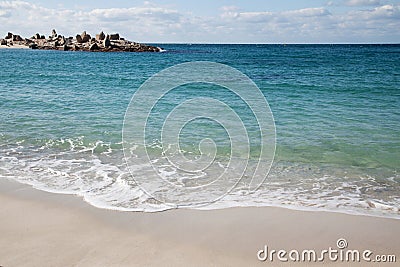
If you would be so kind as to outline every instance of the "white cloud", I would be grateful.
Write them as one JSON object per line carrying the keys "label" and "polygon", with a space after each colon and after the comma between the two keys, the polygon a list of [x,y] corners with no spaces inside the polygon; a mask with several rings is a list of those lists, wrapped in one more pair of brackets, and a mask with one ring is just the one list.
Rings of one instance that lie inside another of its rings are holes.
{"label": "white cloud", "polygon": [[11,9],[28,8],[35,8],[37,7],[33,4],[27,2],[21,1],[2,1],[4,2],[0,2],[0,8],[3,9]]}
{"label": "white cloud", "polygon": [[93,34],[103,30],[107,32],[119,32],[127,37],[138,38],[144,38],[147,36],[165,35],[169,33],[174,29],[179,29],[184,21],[184,19],[178,11],[160,7],[155,7],[148,3],[141,7],[123,8],[95,9],[87,11],[64,9],[52,9],[39,6],[23,1],[4,1],[0,3],[0,24],[5,31],[16,31],[25,36],[33,35],[35,32],[46,33],[50,33],[52,28],[56,28],[59,33],[72,36],[85,30]]}
{"label": "white cloud", "polygon": [[124,20],[147,19],[151,18],[152,19],[158,19],[166,22],[171,21],[178,21],[181,15],[177,11],[154,7],[134,7],[132,8],[122,8],[100,9],[94,9],[86,14],[90,17],[94,17],[98,19],[117,20],[117,21]]}
{"label": "white cloud", "polygon": [[[267,11],[247,12],[235,6],[227,6],[221,7],[219,16],[200,16],[190,13],[184,13],[171,8],[154,4],[148,2],[141,6],[122,8],[108,8],[87,10],[58,8],[48,8],[22,1],[0,1],[0,31],[0,36],[4,36],[9,30],[24,36],[30,36],[37,32],[48,35],[53,27],[60,33],[68,36],[72,36],[85,30],[93,35],[102,30],[108,33],[118,32],[123,36],[132,40],[146,42],[263,42],[267,43],[300,42],[400,42],[400,5],[382,5],[361,9],[352,9],[346,12],[335,13],[335,8],[314,7],[276,12]],[[363,1],[357,0],[358,4]]]}
{"label": "white cloud", "polygon": [[304,38],[308,38],[311,36],[315,36],[318,31],[330,29],[331,27],[331,13],[324,8],[307,8],[303,9],[293,10],[279,12],[225,12],[220,16],[226,22],[236,26],[236,29],[251,33],[258,36],[257,38],[263,42],[283,42],[296,42],[295,39]]}
{"label": "white cloud", "polygon": [[326,9],[321,7],[319,8],[307,8],[296,10],[289,11],[281,13],[284,15],[293,16],[311,17],[315,17],[326,16],[332,14]]}
{"label": "white cloud", "polygon": [[228,10],[221,15],[221,18],[228,20],[233,20],[246,22],[253,23],[261,23],[275,21],[287,21],[291,20],[295,22],[297,20],[301,20],[309,18],[312,19],[317,17],[321,17],[330,15],[330,12],[324,8],[304,8],[306,9],[293,10],[281,12],[266,12],[268,11],[262,12],[237,12]]}
{"label": "white cloud", "polygon": [[349,6],[377,6],[381,4],[381,1],[379,0],[349,0],[345,1],[345,4]]}
{"label": "white cloud", "polygon": [[393,5],[384,5],[368,10],[364,10],[352,11],[340,17],[340,23],[339,27],[342,29],[342,33],[344,34],[356,36],[361,39],[366,39],[367,37],[371,39],[375,38],[374,42],[379,42],[379,40],[383,38],[387,39],[391,42],[399,43],[400,39],[400,35],[398,30],[400,27],[400,5],[395,6]]}
{"label": "white cloud", "polygon": [[240,8],[236,6],[224,6],[220,8],[222,9],[221,10],[225,12],[234,11],[238,11]]}
{"label": "white cloud", "polygon": [[279,12],[224,12],[220,17],[230,25],[234,25],[236,30],[236,36],[241,36],[240,31],[251,33],[253,38],[260,42],[314,42],[318,43],[325,42],[331,43],[336,42],[400,42],[400,33],[398,30],[400,27],[400,5],[385,5],[369,9],[357,10],[353,10],[345,12],[337,13],[332,12],[325,8],[309,8]]}
{"label": "white cloud", "polygon": [[0,17],[2,17],[6,18],[11,16],[11,13],[8,11],[4,10],[0,10]]}

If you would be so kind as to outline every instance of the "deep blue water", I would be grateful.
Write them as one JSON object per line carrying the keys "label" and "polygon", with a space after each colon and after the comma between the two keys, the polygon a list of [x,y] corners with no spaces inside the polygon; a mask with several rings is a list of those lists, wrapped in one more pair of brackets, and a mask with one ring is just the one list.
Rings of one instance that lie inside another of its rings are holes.
{"label": "deep blue water", "polygon": [[[124,115],[132,96],[142,83],[161,70],[179,63],[198,61],[210,61],[226,64],[241,71],[256,83],[269,103],[276,125],[277,148],[273,167],[267,180],[257,193],[243,200],[233,192],[215,207],[258,205],[280,205],[298,208],[317,208],[348,212],[399,217],[400,189],[400,45],[207,45],[163,44],[164,53],[101,53],[17,50],[0,49],[1,68],[0,76],[0,177],[11,178],[45,190],[83,195],[88,202],[100,207],[130,210],[158,210],[164,207],[154,203],[131,183],[122,155],[121,134]],[[174,105],[187,98],[211,95],[228,102],[236,100],[221,88],[208,88],[202,84],[177,89],[160,102],[158,113],[162,121]],[[190,142],[197,143],[196,136],[200,131],[198,126],[186,128],[183,134],[193,138],[184,149],[191,150]],[[224,154],[229,150],[229,145],[222,140],[219,144]],[[156,139],[160,124],[155,123],[152,138]],[[244,113],[244,122],[252,123]],[[239,107],[238,113],[246,111]],[[198,152],[193,145],[193,153]]]}

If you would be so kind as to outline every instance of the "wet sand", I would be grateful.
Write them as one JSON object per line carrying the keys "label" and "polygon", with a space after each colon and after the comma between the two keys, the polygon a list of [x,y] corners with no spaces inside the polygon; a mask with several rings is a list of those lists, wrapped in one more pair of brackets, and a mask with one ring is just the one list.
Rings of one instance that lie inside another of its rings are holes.
{"label": "wet sand", "polygon": [[[257,208],[234,208],[204,211],[196,210],[173,210],[156,213],[124,212],[98,209],[87,204],[80,197],[42,192],[14,182],[2,180],[0,184],[0,266],[167,266],[304,266],[321,264],[321,262],[292,262],[283,263],[275,257],[272,262],[268,259],[264,262],[257,259],[257,252],[267,245],[269,250],[300,250],[312,249],[319,251],[329,248],[338,249],[336,242],[339,238],[345,238],[349,246],[345,249],[370,250],[374,252],[371,258],[378,254],[395,254],[399,262],[400,243],[397,239],[400,235],[400,220],[365,216],[357,216],[327,212],[308,212],[269,207]],[[330,265],[350,265],[365,266],[366,262],[354,263],[331,261],[326,257],[323,263]],[[386,263],[385,266],[395,266],[397,263]]]}

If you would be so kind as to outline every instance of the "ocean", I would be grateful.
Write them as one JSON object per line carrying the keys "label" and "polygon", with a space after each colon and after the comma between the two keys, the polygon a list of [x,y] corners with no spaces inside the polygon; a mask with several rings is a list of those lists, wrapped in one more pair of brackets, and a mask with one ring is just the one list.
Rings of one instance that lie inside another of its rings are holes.
{"label": "ocean", "polygon": [[[125,113],[134,94],[145,81],[162,70],[180,63],[205,61],[221,63],[236,69],[249,77],[258,87],[267,101],[274,118],[276,134],[276,149],[273,163],[267,178],[257,190],[248,194],[240,185],[210,205],[185,208],[214,209],[242,206],[274,206],[305,210],[329,211],[365,215],[400,218],[400,45],[257,45],[157,44],[166,51],[162,53],[97,53],[1,49],[0,96],[0,178],[14,180],[49,192],[77,195],[96,207],[116,210],[153,212],[174,208],[145,193],[134,178],[146,179],[148,170],[128,168],[124,156],[122,135]],[[160,153],[160,131],[166,118],[177,104],[183,101],[200,97],[213,97],[233,107],[249,131],[249,138],[254,141],[260,134],[253,128],[254,118],[248,115],[248,107],[238,104],[237,97],[224,88],[198,83],[177,87],[157,103],[153,111],[154,118],[146,125],[149,159],[156,163],[163,159]],[[224,162],[231,149],[226,131],[218,125],[200,120],[181,129],[182,139],[181,150],[195,158],[200,155],[198,143],[209,135],[216,139],[217,157]],[[179,179],[181,188],[195,184],[206,176],[212,176],[227,167],[220,163],[221,170],[215,168],[196,176],[186,177],[181,172]],[[158,170],[166,177],[175,177],[177,171],[174,165]],[[250,150],[250,161],[258,157],[260,149],[255,143]]]}

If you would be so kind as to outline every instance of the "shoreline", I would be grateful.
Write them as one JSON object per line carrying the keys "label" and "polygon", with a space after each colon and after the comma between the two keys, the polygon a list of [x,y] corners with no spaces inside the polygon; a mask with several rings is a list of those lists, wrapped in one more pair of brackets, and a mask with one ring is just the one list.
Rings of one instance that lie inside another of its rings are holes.
{"label": "shoreline", "polygon": [[[322,212],[342,214],[354,216],[363,216],[368,217],[389,219],[400,220],[400,216],[388,213],[386,214],[381,214],[376,212],[372,213],[362,212],[366,210],[335,209],[337,210],[326,208],[318,208],[311,206],[287,205],[281,204],[259,205],[254,205],[232,206],[228,205],[224,206],[217,206],[218,201],[213,204],[217,204],[214,208],[212,204],[188,210],[208,211],[215,210],[219,210],[235,208],[274,208],[285,209],[293,211],[310,212]],[[95,202],[89,200],[85,198],[85,196],[70,192],[61,191],[38,187],[33,184],[21,182],[13,179],[14,178],[5,178],[6,182],[15,183],[22,186],[27,186],[33,190],[51,194],[62,195],[78,198],[81,201],[96,209],[106,210],[120,212],[133,212],[156,213],[174,210],[177,209],[173,207],[157,210],[137,210],[124,208],[120,208],[116,206],[112,206],[102,205],[95,201]],[[0,188],[2,183],[4,182],[0,180]],[[186,208],[179,208],[184,210],[188,208]]]}
{"label": "shoreline", "polygon": [[[171,210],[154,213],[113,211],[93,207],[78,197],[44,192],[16,182],[2,179],[0,183],[1,218],[0,229],[2,236],[0,240],[0,266],[40,266],[158,266],[168,264],[172,266],[250,266],[281,265],[279,261],[258,261],[256,253],[266,245],[272,249],[298,250],[335,248],[337,239],[344,238],[348,241],[348,249],[371,250],[376,254],[394,254],[399,262],[400,245],[396,238],[400,233],[400,220],[394,219],[317,211],[302,211],[271,207],[243,207],[214,210]],[[301,266],[309,266],[310,262],[292,263]],[[338,265],[326,259],[323,264]],[[362,266],[367,263],[359,262],[350,265]],[[310,265],[319,264],[312,261]],[[389,267],[395,263],[387,263]]]}

